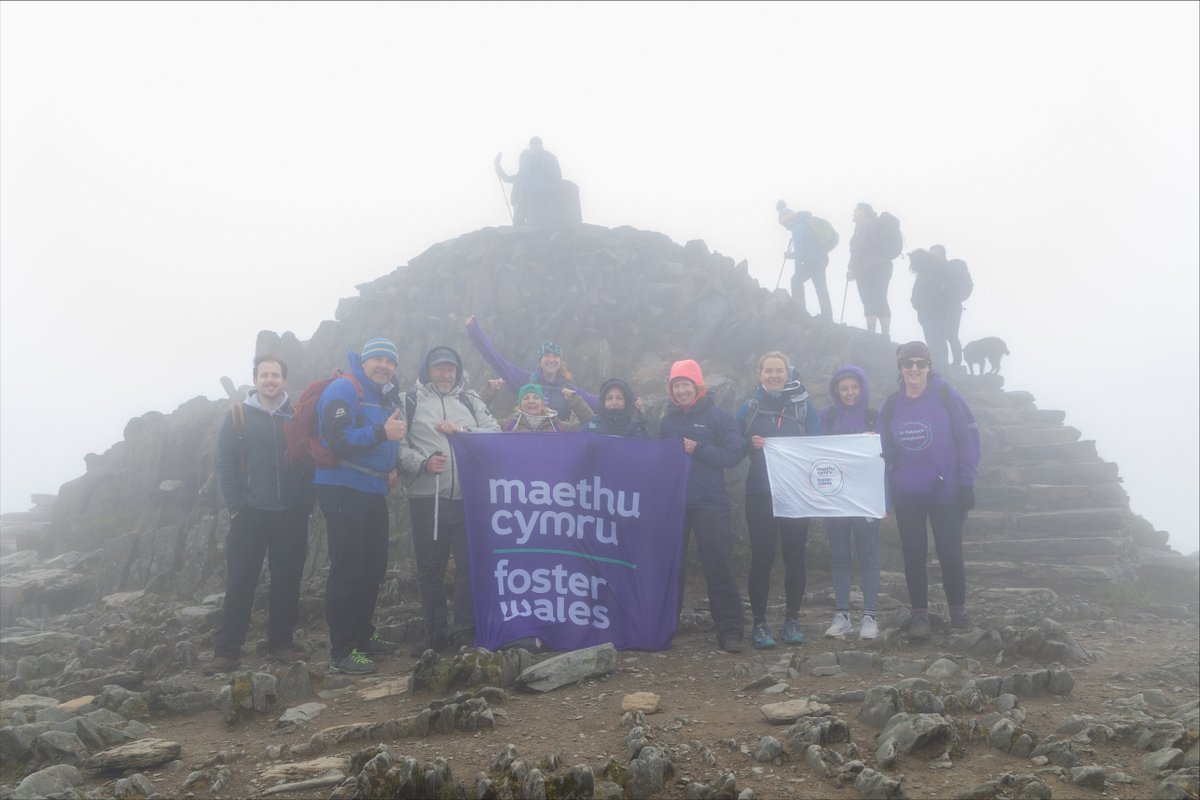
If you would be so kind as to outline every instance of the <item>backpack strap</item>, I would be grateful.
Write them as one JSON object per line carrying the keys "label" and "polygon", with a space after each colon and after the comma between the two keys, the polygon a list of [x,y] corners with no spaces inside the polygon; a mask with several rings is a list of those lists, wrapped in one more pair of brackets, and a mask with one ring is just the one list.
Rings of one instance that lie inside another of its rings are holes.
{"label": "backpack strap", "polygon": [[478,427],[478,419],[474,404],[466,390],[461,390],[458,395],[460,401],[467,409]]}
{"label": "backpack strap", "polygon": [[231,405],[231,411],[232,421],[237,443],[239,459],[239,471],[243,473],[248,471],[245,448],[245,407],[243,402],[236,402]]}
{"label": "backpack strap", "polygon": [[751,398],[748,402],[748,411],[742,423],[742,436],[749,436],[751,425],[758,413],[758,402],[757,398]]}
{"label": "backpack strap", "polygon": [[865,425],[868,430],[875,430],[879,416],[878,412],[868,407],[865,413]]}

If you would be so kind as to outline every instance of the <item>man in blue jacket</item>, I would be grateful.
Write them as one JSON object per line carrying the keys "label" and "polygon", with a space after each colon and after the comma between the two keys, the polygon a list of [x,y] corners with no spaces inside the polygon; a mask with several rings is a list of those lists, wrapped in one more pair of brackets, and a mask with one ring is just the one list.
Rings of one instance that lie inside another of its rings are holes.
{"label": "man in blue jacket", "polygon": [[214,638],[214,658],[202,670],[208,675],[235,670],[240,666],[241,649],[249,626],[254,596],[264,557],[268,558],[271,573],[267,630],[268,653],[282,662],[305,658],[293,641],[293,630],[298,617],[300,585],[306,556],[309,513],[312,507],[311,479],[308,471],[288,464],[283,426],[293,413],[286,390],[287,365],[276,356],[262,355],[254,360],[254,387],[244,402],[233,405],[219,432],[214,465],[224,502],[232,520],[226,543],[227,581],[221,621]]}
{"label": "man in blue jacket", "polygon": [[379,588],[387,569],[389,515],[385,497],[397,479],[399,443],[405,437],[406,423],[397,404],[397,386],[393,383],[398,359],[396,345],[385,337],[368,340],[359,354],[349,353],[350,373],[329,383],[317,404],[321,443],[342,461],[338,468],[315,470],[316,495],[327,524],[330,569],[326,586],[326,617],[330,631],[331,655],[330,672],[364,675],[377,670],[370,656],[393,654],[399,645],[381,639],[371,624]]}

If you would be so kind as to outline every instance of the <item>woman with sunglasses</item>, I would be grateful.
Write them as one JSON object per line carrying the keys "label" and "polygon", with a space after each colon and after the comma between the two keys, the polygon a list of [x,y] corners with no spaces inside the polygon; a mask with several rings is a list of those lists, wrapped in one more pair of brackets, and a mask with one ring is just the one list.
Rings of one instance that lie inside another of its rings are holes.
{"label": "woman with sunglasses", "polygon": [[491,390],[498,390],[504,383],[511,387],[520,387],[526,384],[533,384],[542,388],[546,404],[555,411],[560,422],[572,417],[569,397],[563,395],[563,389],[568,389],[579,394],[593,411],[599,411],[601,406],[598,398],[575,384],[563,358],[562,348],[553,341],[543,341],[537,350],[538,364],[532,373],[519,367],[501,356],[484,333],[473,314],[466,322],[468,337],[500,378],[489,382]]}
{"label": "woman with sunglasses", "polygon": [[909,639],[928,640],[930,631],[926,563],[928,548],[928,526],[932,531],[950,616],[952,630],[971,627],[965,611],[966,586],[962,542],[963,522],[975,504],[974,489],[981,453],[980,433],[972,413],[962,396],[931,368],[931,352],[924,342],[912,341],[897,348],[900,389],[887,399],[880,413],[879,426],[893,504],[900,535],[912,615]]}

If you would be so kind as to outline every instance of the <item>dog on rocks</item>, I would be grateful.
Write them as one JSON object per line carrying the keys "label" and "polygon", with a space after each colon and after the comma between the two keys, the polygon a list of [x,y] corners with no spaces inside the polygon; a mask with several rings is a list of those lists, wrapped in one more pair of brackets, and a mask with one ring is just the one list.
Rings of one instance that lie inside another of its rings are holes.
{"label": "dog on rocks", "polygon": [[[984,374],[985,363],[991,365],[986,374],[998,374],[1002,356],[1010,354],[1005,342],[997,337],[987,337],[970,342],[963,347],[963,356],[971,374],[979,374]],[[978,373],[974,371],[975,364],[980,368]]]}

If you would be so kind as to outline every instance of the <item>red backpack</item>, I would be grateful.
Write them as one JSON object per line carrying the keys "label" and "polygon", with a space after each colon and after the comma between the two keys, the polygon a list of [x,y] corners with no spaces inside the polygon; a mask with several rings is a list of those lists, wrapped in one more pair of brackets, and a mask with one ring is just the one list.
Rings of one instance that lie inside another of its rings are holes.
{"label": "red backpack", "polygon": [[323,392],[335,379],[346,378],[352,383],[356,391],[358,404],[362,402],[364,396],[362,386],[354,375],[337,370],[331,378],[316,381],[308,385],[294,405],[292,418],[284,423],[284,432],[286,440],[286,456],[294,464],[322,469],[333,469],[342,466],[341,460],[322,444],[319,429],[318,406]]}

